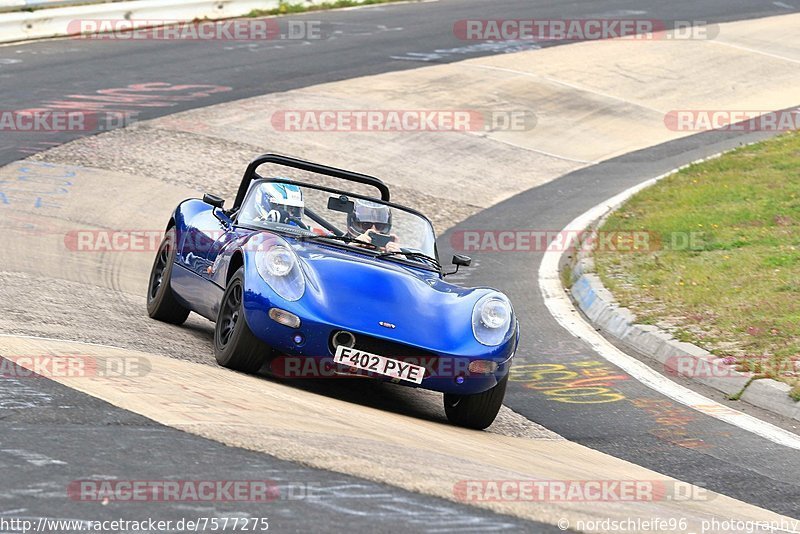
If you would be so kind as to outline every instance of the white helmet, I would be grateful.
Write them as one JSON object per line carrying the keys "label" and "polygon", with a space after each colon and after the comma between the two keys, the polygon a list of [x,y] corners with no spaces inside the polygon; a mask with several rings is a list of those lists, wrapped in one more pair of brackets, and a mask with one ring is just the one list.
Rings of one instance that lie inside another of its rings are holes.
{"label": "white helmet", "polygon": [[267,182],[260,185],[257,194],[255,205],[260,214],[262,219],[274,222],[287,223],[300,220],[304,213],[304,204],[302,191],[297,185],[272,182]]}

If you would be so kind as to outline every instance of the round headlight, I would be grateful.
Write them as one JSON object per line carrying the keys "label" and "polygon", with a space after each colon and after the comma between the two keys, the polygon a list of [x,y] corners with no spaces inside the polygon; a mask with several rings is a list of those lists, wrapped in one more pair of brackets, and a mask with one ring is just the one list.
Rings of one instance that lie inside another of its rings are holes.
{"label": "round headlight", "polygon": [[271,276],[283,277],[289,274],[292,270],[295,264],[294,254],[283,246],[275,246],[267,251],[264,257],[264,265]]}
{"label": "round headlight", "polygon": [[295,301],[303,296],[305,289],[305,281],[299,261],[292,250],[286,245],[274,245],[265,251],[261,246],[257,249],[255,257],[256,268],[262,278],[279,296],[288,301]]}
{"label": "round headlight", "polygon": [[508,325],[511,311],[510,307],[507,302],[497,299],[489,299],[483,305],[481,311],[481,319],[484,325],[491,329],[497,329]]}
{"label": "round headlight", "polygon": [[495,292],[484,296],[475,304],[472,316],[473,333],[477,341],[488,346],[498,346],[510,337],[514,324],[512,306],[507,297],[501,293]]}

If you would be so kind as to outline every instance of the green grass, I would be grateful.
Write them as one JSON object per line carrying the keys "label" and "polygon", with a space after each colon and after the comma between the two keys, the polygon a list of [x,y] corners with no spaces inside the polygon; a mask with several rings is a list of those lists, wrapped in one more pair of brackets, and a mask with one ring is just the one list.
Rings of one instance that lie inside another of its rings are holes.
{"label": "green grass", "polygon": [[366,0],[362,1],[350,0],[336,0],[329,2],[324,2],[320,4],[307,5],[302,2],[291,2],[281,1],[278,8],[251,11],[248,15],[250,17],[257,17],[298,13],[305,13],[305,12],[326,10],[349,7],[405,1],[408,0]]}
{"label": "green grass", "polygon": [[560,271],[560,275],[562,284],[566,289],[571,289],[573,284],[573,269],[570,263],[566,263]]}
{"label": "green grass", "polygon": [[646,231],[651,233],[651,243],[661,243],[644,251],[624,253],[597,249],[594,259],[599,276],[622,304],[653,323],[666,326],[679,338],[702,346],[720,357],[735,357],[741,368],[791,384],[793,399],[800,400],[800,381],[795,373],[800,371],[800,134],[793,132],[756,145],[744,147],[715,160],[690,167],[636,195],[604,223],[603,231]]}

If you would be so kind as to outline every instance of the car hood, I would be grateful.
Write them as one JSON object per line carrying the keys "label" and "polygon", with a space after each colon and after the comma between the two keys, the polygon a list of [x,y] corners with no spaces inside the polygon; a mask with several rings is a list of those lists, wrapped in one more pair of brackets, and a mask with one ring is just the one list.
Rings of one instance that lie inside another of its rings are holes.
{"label": "car hood", "polygon": [[434,272],[409,266],[391,259],[374,257],[362,253],[316,243],[296,243],[291,245],[300,259],[307,282],[306,293],[301,301],[305,313],[313,315],[317,320],[346,329],[437,350],[450,351],[457,347],[465,349],[475,344],[471,324],[472,310],[478,299],[492,290],[488,288],[465,289],[445,282]]}

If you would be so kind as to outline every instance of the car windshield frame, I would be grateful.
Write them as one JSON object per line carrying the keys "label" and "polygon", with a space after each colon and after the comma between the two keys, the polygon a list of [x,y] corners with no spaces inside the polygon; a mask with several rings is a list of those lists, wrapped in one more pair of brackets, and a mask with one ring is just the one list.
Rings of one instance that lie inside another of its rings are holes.
{"label": "car windshield frame", "polygon": [[[263,183],[277,183],[294,185],[303,188],[308,188],[336,195],[340,195],[378,203],[416,216],[427,224],[433,241],[434,256],[431,257],[441,266],[438,250],[437,237],[434,226],[430,219],[417,210],[392,202],[373,197],[336,188],[285,178],[274,177],[270,178],[254,173],[250,186],[241,204],[232,218],[233,226],[249,229],[265,230],[301,240],[305,238],[313,237],[317,240],[324,240],[325,245],[330,245],[347,250],[366,254],[372,257],[379,258],[383,251],[378,248],[356,247],[336,239],[325,239],[325,235],[319,235],[299,228],[295,231],[284,228],[240,221],[239,217],[259,185]],[[383,259],[395,260],[403,264],[435,272],[441,275],[443,271],[426,262],[412,260],[399,253],[397,255],[383,256]]]}

